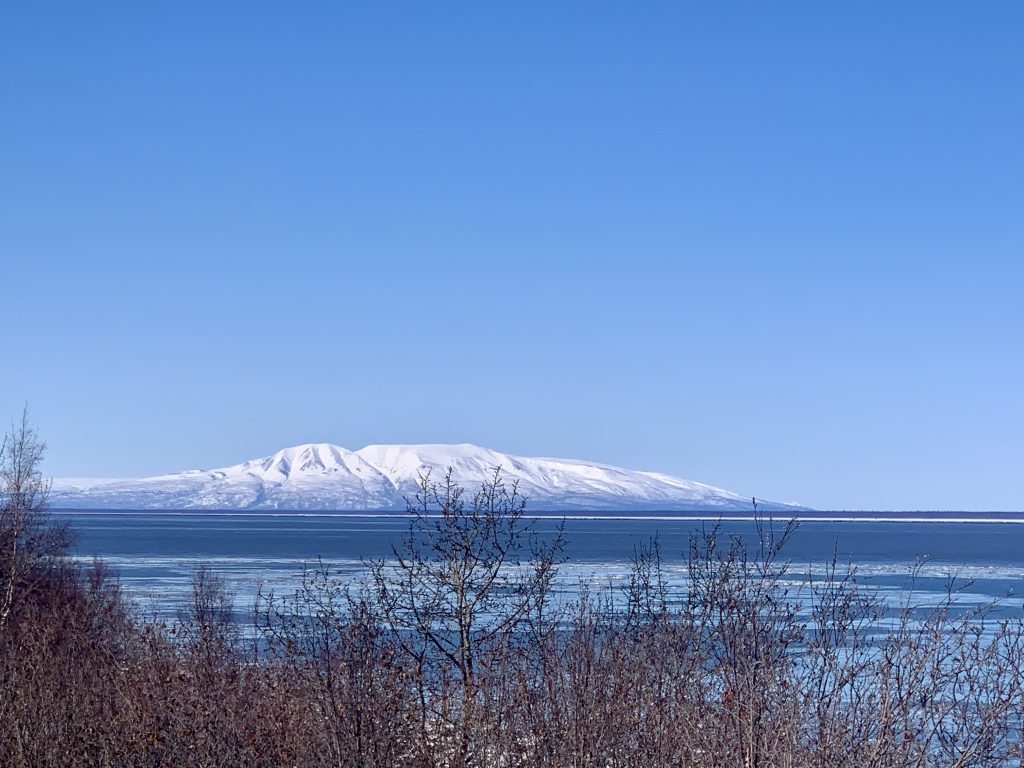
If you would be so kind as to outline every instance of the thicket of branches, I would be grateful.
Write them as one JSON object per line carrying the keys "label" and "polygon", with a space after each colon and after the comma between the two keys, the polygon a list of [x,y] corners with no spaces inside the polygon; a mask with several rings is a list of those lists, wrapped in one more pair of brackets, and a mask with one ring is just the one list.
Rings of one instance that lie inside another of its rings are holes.
{"label": "thicket of branches", "polygon": [[783,553],[794,526],[763,522],[755,551],[713,529],[691,539],[686,590],[678,596],[668,587],[656,541],[637,552],[628,586],[620,592],[581,585],[570,599],[552,592],[563,542],[536,539],[518,490],[495,474],[470,498],[449,477],[435,485],[426,477],[414,501],[409,533],[388,559],[367,564],[368,578],[357,586],[341,583],[325,563],[307,573],[293,595],[260,594],[251,621],[237,615],[223,582],[206,568],[196,571],[190,605],[169,625],[140,619],[101,563],[81,567],[67,557],[68,534],[45,519],[46,485],[38,471],[43,445],[25,419],[7,435],[0,462],[0,766],[531,766],[577,768],[619,766],[1006,766],[1019,764],[1024,634],[1019,620],[997,622],[957,609],[955,589],[936,605],[918,606],[909,591],[901,610],[884,615],[879,600],[836,564],[815,582],[791,572]]}

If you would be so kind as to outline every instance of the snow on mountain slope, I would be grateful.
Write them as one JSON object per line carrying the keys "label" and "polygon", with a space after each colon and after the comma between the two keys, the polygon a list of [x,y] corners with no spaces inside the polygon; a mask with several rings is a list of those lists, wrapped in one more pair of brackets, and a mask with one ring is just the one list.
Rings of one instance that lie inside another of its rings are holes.
{"label": "snow on mountain slope", "polygon": [[[79,478],[54,481],[52,502],[54,507],[130,509],[270,509],[360,511],[405,510],[405,499],[414,496],[420,475],[429,472],[433,480],[441,480],[450,467],[456,480],[470,493],[499,466],[506,482],[517,481],[531,511],[656,511],[749,510],[750,498],[710,486],[658,473],[635,471],[575,460],[515,456],[468,444],[371,445],[354,452],[332,444],[308,444],[285,449],[272,455],[221,469],[191,471],[136,480]],[[764,509],[796,509],[793,505],[768,503]]]}

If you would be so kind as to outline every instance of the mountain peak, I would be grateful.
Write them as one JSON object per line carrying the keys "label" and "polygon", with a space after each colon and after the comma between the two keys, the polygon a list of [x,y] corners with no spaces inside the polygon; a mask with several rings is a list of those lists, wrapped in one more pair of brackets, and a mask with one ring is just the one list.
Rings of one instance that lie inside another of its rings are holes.
{"label": "mountain peak", "polygon": [[[308,443],[282,449],[268,456],[221,469],[187,472],[137,480],[95,481],[88,483],[55,482],[53,506],[105,508],[164,509],[309,509],[346,511],[405,510],[405,499],[414,497],[421,475],[429,473],[438,480],[450,469],[456,481],[472,492],[500,466],[505,481],[514,482],[527,498],[531,511],[749,511],[751,497],[658,473],[637,471],[577,460],[515,456],[472,444],[373,444],[355,451],[329,443]],[[796,507],[765,502],[762,509],[792,509]]]}

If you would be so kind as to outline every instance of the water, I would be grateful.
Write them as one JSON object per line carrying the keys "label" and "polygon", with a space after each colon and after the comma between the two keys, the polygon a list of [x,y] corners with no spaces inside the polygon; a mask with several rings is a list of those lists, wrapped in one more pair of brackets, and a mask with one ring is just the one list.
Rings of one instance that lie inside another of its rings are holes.
{"label": "water", "polygon": [[[53,514],[70,522],[77,533],[76,554],[85,560],[98,555],[119,572],[123,585],[148,613],[172,617],[187,592],[191,572],[200,561],[208,564],[228,581],[240,606],[250,605],[258,587],[288,593],[301,577],[303,567],[314,567],[320,557],[344,578],[357,578],[364,573],[363,559],[387,558],[409,524],[406,517],[279,513],[149,512],[106,512],[58,511]],[[905,598],[911,569],[920,558],[926,560],[914,585],[918,602],[940,597],[951,576],[973,581],[960,597],[964,605],[982,604],[1001,596],[999,615],[1020,614],[1024,588],[1024,525],[987,515],[989,522],[836,520],[821,516],[803,521],[785,551],[795,576],[819,575],[833,554],[856,565],[862,581],[874,586],[892,605]],[[659,535],[666,570],[674,584],[682,581],[689,536],[712,524],[691,519],[572,519],[565,520],[567,562],[562,570],[561,587],[570,591],[581,581],[614,585],[624,583],[635,549]],[[757,541],[753,521],[738,519],[721,522],[722,533],[740,535],[747,542]],[[538,518],[535,527],[541,536],[553,536],[559,520]]]}

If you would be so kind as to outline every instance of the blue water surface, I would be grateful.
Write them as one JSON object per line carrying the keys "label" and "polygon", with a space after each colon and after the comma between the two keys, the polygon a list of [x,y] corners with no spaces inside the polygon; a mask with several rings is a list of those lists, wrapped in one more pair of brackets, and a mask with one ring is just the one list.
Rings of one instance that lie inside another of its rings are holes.
{"label": "blue water surface", "polygon": [[[82,558],[101,557],[117,571],[125,588],[148,612],[172,615],[186,594],[192,570],[202,561],[225,578],[241,606],[251,602],[259,587],[282,593],[292,590],[304,570],[322,559],[342,578],[358,579],[365,572],[364,559],[387,558],[410,523],[407,517],[284,513],[125,511],[57,511],[53,514],[70,522],[76,533],[75,553]],[[966,585],[961,600],[972,605],[1002,597],[999,611],[1003,616],[1020,612],[1024,585],[1024,525],[1012,522],[969,522],[944,520],[929,522],[803,519],[784,552],[795,578],[818,578],[831,557],[854,564],[861,580],[894,601],[905,599],[911,586],[922,597],[942,595],[951,577]],[[658,537],[667,574],[678,583],[685,581],[685,556],[690,538],[717,523],[689,519],[584,519],[576,517],[564,520],[566,544],[561,583],[566,590],[583,581],[615,587],[627,578],[629,564],[637,548]],[[722,535],[738,535],[751,548],[756,547],[757,529],[751,520],[718,521]],[[534,521],[541,538],[553,536],[561,520],[545,518]],[[913,583],[909,577],[916,562],[922,564]]]}

